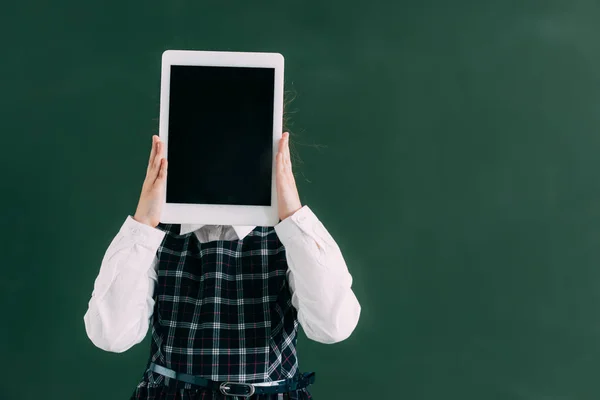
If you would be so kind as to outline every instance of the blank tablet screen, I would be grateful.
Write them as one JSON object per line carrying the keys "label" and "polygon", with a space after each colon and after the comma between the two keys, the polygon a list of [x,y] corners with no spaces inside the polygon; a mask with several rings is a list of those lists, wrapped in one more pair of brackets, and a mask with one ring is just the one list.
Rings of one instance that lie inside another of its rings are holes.
{"label": "blank tablet screen", "polygon": [[230,67],[171,65],[168,136],[168,175],[166,201],[172,203],[271,206],[271,195],[273,147],[274,68]]}

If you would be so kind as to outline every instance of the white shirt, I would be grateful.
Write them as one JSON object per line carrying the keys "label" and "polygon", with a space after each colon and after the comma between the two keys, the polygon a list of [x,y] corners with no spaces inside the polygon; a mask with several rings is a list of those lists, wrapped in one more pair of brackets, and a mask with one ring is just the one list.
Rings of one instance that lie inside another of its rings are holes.
{"label": "white shirt", "polygon": [[[357,325],[361,308],[351,288],[352,279],[340,250],[335,241],[307,205],[273,227],[286,250],[289,288],[292,294],[292,303],[298,312],[298,319],[307,337],[320,343],[336,343],[348,338]],[[100,268],[84,320],[87,335],[96,346],[107,351],[121,353],[145,339],[154,309],[153,293],[157,278],[157,252],[166,232],[138,222],[129,215],[120,230],[107,249]],[[256,227],[240,226],[190,225],[182,224],[180,234],[194,232],[200,241],[242,239]]]}

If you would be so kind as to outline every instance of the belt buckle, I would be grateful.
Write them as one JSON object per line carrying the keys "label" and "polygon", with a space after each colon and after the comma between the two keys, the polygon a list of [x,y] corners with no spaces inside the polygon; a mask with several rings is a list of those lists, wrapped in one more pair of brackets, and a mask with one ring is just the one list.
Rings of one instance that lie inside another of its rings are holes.
{"label": "belt buckle", "polygon": [[[223,382],[219,387],[220,392],[224,395],[229,396],[251,397],[255,392],[255,387],[251,384],[241,383],[227,382]],[[245,392],[240,392],[233,390],[236,386],[241,386],[247,388]]]}

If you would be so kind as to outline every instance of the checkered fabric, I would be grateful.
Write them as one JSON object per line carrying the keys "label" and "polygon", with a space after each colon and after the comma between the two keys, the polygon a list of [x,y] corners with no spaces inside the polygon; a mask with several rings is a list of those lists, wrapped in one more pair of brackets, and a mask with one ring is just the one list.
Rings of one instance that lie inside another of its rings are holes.
{"label": "checkered fabric", "polygon": [[[299,373],[295,347],[298,327],[297,312],[291,302],[291,295],[286,278],[287,264],[284,247],[272,227],[257,227],[241,240],[226,241],[218,240],[201,244],[193,233],[180,235],[180,224],[159,224],[158,228],[167,233],[158,250],[157,282],[154,294],[155,305],[151,323],[151,354],[147,365],[153,362],[179,372],[200,376],[210,380],[252,383],[274,381],[293,377]],[[232,400],[220,393],[211,391],[146,370],[131,398],[149,400],[170,399]],[[253,395],[251,400],[311,399],[308,389],[301,389],[290,393],[273,395]]]}

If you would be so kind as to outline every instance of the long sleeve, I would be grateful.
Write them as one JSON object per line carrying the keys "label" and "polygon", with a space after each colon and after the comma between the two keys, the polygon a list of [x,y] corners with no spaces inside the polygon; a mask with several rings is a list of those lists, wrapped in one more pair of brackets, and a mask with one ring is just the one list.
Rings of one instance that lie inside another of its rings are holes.
{"label": "long sleeve", "polygon": [[129,215],[106,251],[97,277],[84,319],[87,335],[96,346],[107,351],[121,353],[142,341],[147,333],[154,306],[153,293],[157,279],[156,266],[156,252],[166,234],[162,231],[138,222]]}
{"label": "long sleeve", "polygon": [[349,337],[357,325],[361,309],[360,305],[351,288],[352,279],[338,245],[307,205],[275,226],[276,233],[286,249],[286,255],[288,263],[288,280],[292,296],[292,303],[298,312],[298,318],[308,338],[323,343],[337,343]]}

